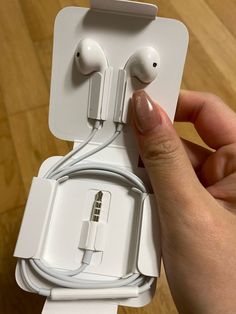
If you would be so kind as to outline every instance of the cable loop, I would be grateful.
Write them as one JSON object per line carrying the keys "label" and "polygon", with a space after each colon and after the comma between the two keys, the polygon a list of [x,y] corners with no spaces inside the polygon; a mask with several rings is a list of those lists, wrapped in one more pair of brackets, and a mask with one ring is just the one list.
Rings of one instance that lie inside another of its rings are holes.
{"label": "cable loop", "polygon": [[[154,279],[136,273],[130,274],[118,279],[106,281],[96,280],[87,280],[75,277],[84,271],[91,260],[92,256],[92,251],[85,250],[86,259],[86,263],[82,263],[78,269],[69,271],[59,271],[44,265],[42,261],[35,259],[21,259],[19,264],[22,277],[24,282],[32,291],[44,296],[49,297],[51,294],[51,289],[55,289],[55,287],[62,287],[72,289],[88,289],[117,288],[127,286],[138,286],[141,294],[148,289],[152,283]],[[64,182],[69,179],[74,175],[78,176],[86,173],[93,174],[108,175],[122,180],[131,185],[131,190],[137,193],[141,196],[139,216],[139,231],[141,226],[141,219],[143,202],[148,192],[142,180],[134,174],[126,170],[113,166],[106,165],[101,163],[95,163],[91,162],[78,164],[83,160],[95,154],[108,146],[115,140],[122,130],[122,125],[118,124],[116,131],[111,138],[99,146],[87,153],[76,158],[68,163],[63,168],[63,165],[88,144],[96,134],[101,124],[96,121],[94,128],[86,141],[74,149],[51,167],[44,177],[50,179],[56,180],[60,183]],[[38,276],[52,285],[52,288],[42,288],[37,286],[30,278],[28,274],[28,269],[31,268]]]}

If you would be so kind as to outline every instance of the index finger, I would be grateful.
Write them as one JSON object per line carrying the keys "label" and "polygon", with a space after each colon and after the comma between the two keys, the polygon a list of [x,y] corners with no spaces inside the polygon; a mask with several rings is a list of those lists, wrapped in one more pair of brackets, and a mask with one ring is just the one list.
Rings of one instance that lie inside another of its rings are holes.
{"label": "index finger", "polygon": [[234,143],[236,142],[236,113],[227,106],[221,99],[216,96],[212,94],[201,92],[187,91],[183,90],[180,94],[178,102],[176,114],[175,121],[189,122],[193,123],[198,133],[203,140],[208,146],[212,148],[217,149],[222,146]]}

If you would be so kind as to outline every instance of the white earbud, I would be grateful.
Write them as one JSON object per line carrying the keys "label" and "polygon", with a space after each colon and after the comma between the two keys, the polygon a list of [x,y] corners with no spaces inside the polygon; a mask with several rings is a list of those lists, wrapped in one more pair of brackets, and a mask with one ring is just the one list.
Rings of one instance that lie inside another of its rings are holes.
{"label": "white earbud", "polygon": [[112,69],[113,68],[109,67],[108,61],[103,50],[99,44],[94,40],[89,38],[85,38],[80,41],[76,49],[74,57],[78,69],[81,74],[89,76],[89,86],[88,109],[88,118],[90,119],[101,120],[105,121],[107,118],[109,100],[110,84],[111,86]]}
{"label": "white earbud", "polygon": [[97,72],[104,73],[105,71],[108,67],[108,62],[104,52],[101,47],[97,42],[92,39],[88,38],[85,38],[80,41],[76,49],[75,54],[75,61],[78,68],[81,74],[88,75],[94,72]]}
{"label": "white earbud", "polygon": [[[112,77],[113,73],[113,69],[109,66],[108,61],[104,52],[100,45],[95,40],[88,38],[80,40],[75,52],[75,62],[80,73],[84,75],[91,75],[88,80],[90,81],[88,111],[88,118],[99,120],[106,120],[108,112]],[[114,116],[114,121],[126,123],[128,118],[128,105],[130,96],[135,88],[143,88],[143,84],[148,84],[155,80],[158,74],[160,66],[160,58],[158,52],[153,47],[149,46],[150,47],[143,47],[132,55],[128,60],[124,68],[119,70],[118,79],[116,101],[116,106]]]}
{"label": "white earbud", "polygon": [[130,72],[129,76],[134,77],[135,77],[140,81],[143,83],[147,84],[152,82],[156,77],[158,73],[160,64],[160,59],[159,55],[156,50],[152,47],[144,47],[132,55],[127,62],[124,69],[129,72]]}
{"label": "white earbud", "polygon": [[143,89],[145,85],[149,84],[154,81],[158,74],[160,67],[160,58],[158,52],[154,48],[149,46],[150,47],[144,47],[137,51],[130,57],[125,65],[124,69],[120,69],[118,73],[118,79],[116,97],[116,101],[114,114],[113,121],[120,123],[127,123],[128,119],[128,111],[130,98],[134,90]]}

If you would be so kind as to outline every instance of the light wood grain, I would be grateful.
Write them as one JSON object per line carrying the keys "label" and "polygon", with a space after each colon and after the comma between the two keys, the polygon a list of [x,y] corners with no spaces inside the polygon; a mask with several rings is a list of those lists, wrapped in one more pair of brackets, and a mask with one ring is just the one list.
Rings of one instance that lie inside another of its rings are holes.
{"label": "light wood grain", "polygon": [[19,229],[19,222],[21,221],[23,213],[23,208],[16,208],[1,214],[0,221],[0,253],[0,265],[1,269],[0,284],[1,289],[0,292],[0,314],[27,314],[25,313],[33,314],[40,313],[44,302],[43,299],[36,295],[26,293],[20,289],[18,287],[15,282],[15,272],[16,260],[12,258],[13,252]]}
{"label": "light wood grain", "polygon": [[49,6],[48,0],[34,1],[26,0],[19,1],[24,17],[30,36],[33,41],[44,40],[52,37],[53,33],[54,21],[57,14],[61,7],[57,0],[51,1]]}
{"label": "light wood grain", "polygon": [[[59,10],[64,7],[72,5],[89,6],[89,0],[44,0],[40,1],[24,0],[10,0],[1,2],[0,11],[0,45],[1,49],[0,70],[0,241],[0,313],[8,314],[25,313],[40,313],[44,299],[20,290],[15,282],[14,275],[15,261],[12,256],[19,227],[21,220],[26,199],[32,176],[36,175],[41,163],[50,156],[63,155],[70,149],[71,144],[55,139],[48,129],[48,109],[51,69],[52,40],[54,19]],[[159,15],[182,20],[190,30],[190,44],[184,74],[182,88],[208,91],[216,94],[224,99],[232,108],[236,110],[236,31],[235,23],[236,9],[236,0],[168,0],[158,0]],[[157,292],[151,304],[141,309],[134,309],[126,307],[119,307],[119,313],[128,314],[134,313],[157,314],[176,314],[177,312],[171,296],[163,270]],[[187,123],[183,124],[177,123],[176,128],[181,136],[198,143],[204,145],[192,126]],[[148,3],[156,3],[156,0],[144,0]]]}
{"label": "light wood grain", "polygon": [[236,1],[232,0],[217,1],[215,0],[206,0],[206,2],[211,10],[215,13],[216,17],[220,20],[225,27],[227,27],[234,37],[236,37],[235,17],[236,5]]}
{"label": "light wood grain", "polygon": [[9,118],[14,144],[16,148],[18,161],[20,169],[21,169],[22,177],[26,190],[28,191],[32,180],[32,174],[36,176],[42,162],[51,156],[60,155],[64,155],[69,149],[67,142],[56,139],[50,132],[48,128],[48,109],[47,105],[42,107],[30,110],[14,115]]}
{"label": "light wood grain", "polygon": [[34,42],[35,51],[38,57],[40,64],[41,67],[48,86],[50,86],[51,75],[51,71],[52,51],[53,46],[52,42],[52,38],[48,39],[37,41]]}
{"label": "light wood grain", "polygon": [[231,88],[236,93],[236,85],[229,82],[235,82],[236,78],[235,64],[236,46],[236,39],[232,33],[226,28],[224,24],[214,13],[204,0],[200,0],[196,1],[192,0],[187,1],[185,0],[170,0],[171,6],[176,6],[176,10],[181,18],[189,28],[194,36],[200,41],[206,53],[214,63],[216,68],[221,72],[221,78],[230,84]]}
{"label": "light wood grain", "polygon": [[7,119],[0,122],[0,145],[1,149],[0,160],[0,188],[1,192],[0,203],[0,213],[11,209],[24,204],[26,195],[18,165],[16,153],[12,142],[11,135]]}
{"label": "light wood grain", "polygon": [[74,6],[89,7],[90,2],[88,1],[90,0],[59,0],[60,3],[62,8],[68,6]]}
{"label": "light wood grain", "polygon": [[9,115],[14,113],[44,104],[47,104],[49,95],[47,86],[44,78],[35,52],[33,43],[29,35],[29,31],[25,22],[21,9],[17,0],[10,0],[8,1],[4,1],[4,5],[0,5],[0,29],[1,47],[0,70],[0,75],[1,87],[4,97],[6,109]]}

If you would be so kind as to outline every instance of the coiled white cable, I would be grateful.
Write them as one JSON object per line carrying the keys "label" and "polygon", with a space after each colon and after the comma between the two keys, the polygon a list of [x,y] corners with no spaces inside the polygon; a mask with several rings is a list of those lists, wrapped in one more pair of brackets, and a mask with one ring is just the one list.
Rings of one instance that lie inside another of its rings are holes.
{"label": "coiled white cable", "polygon": [[[71,289],[111,289],[125,287],[129,286],[138,288],[139,293],[142,293],[148,289],[149,289],[154,279],[135,273],[125,277],[109,281],[89,280],[74,277],[84,271],[91,260],[93,251],[85,250],[84,256],[81,265],[78,269],[69,271],[59,271],[44,265],[42,261],[34,259],[21,259],[19,264],[22,277],[26,285],[34,292],[47,297],[51,296],[52,289],[55,291],[56,287]],[[97,123],[87,140],[81,145],[73,150],[65,156],[50,169],[44,177],[47,178],[58,180],[62,178],[68,179],[72,176],[88,173],[95,175],[102,175],[106,174],[124,181],[130,185],[132,189],[138,192],[141,196],[139,218],[139,230],[140,230],[142,207],[147,191],[144,184],[139,177],[132,173],[113,166],[106,165],[98,163],[88,163],[78,164],[78,163],[105,148],[115,140],[122,130],[122,125],[118,124],[116,131],[111,138],[98,147],[68,163],[65,167],[62,167],[70,158],[88,144],[94,136],[99,128],[99,124]],[[30,279],[27,270],[29,267],[41,278],[45,280],[53,286],[51,289],[40,288]]]}

